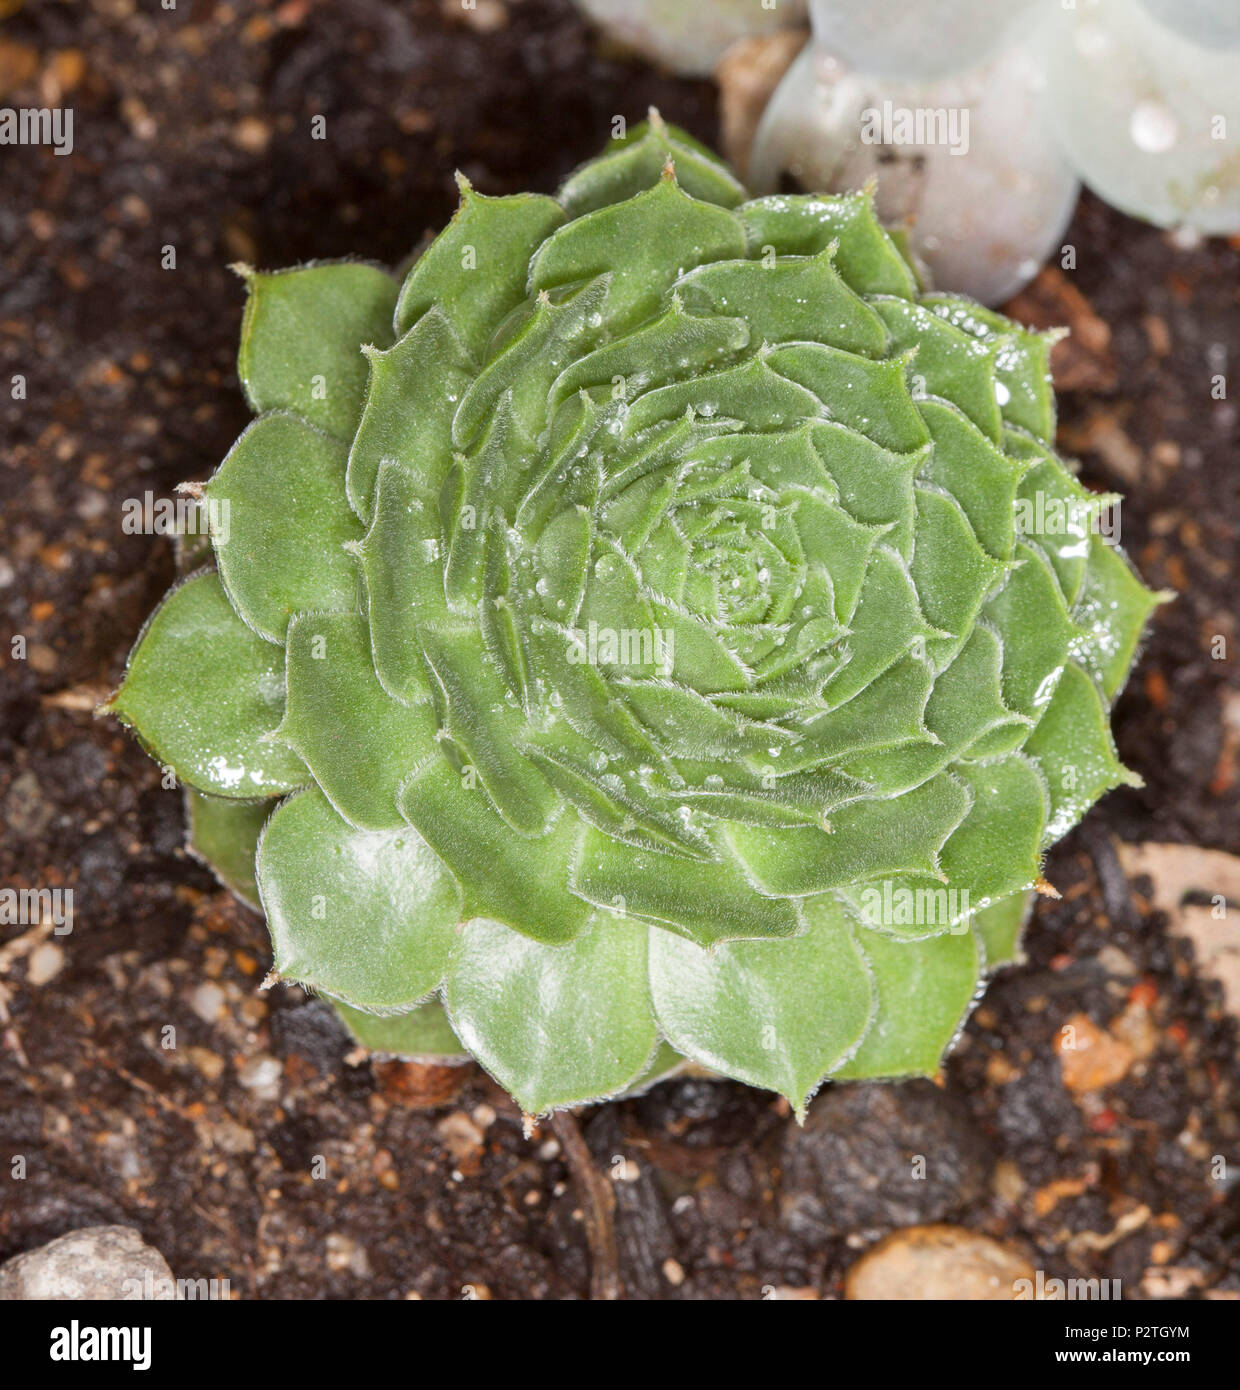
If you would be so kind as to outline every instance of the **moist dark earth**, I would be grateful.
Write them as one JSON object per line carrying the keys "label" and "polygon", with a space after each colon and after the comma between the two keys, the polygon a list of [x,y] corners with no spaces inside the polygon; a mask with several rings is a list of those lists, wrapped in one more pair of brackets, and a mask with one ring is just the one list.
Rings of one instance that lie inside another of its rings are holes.
{"label": "moist dark earth", "polygon": [[[606,45],[565,1],[339,3],[42,3],[0,0],[0,105],[70,105],[77,115],[71,157],[32,147],[0,149],[0,499],[0,887],[72,887],[74,932],[0,925],[0,1259],[87,1224],[135,1225],[183,1278],[227,1278],[240,1298],[585,1298],[592,1273],[580,1182],[547,1125],[527,1141],[514,1106],[474,1067],[431,1072],[356,1054],[326,1006],[293,990],[259,991],[269,960],[264,926],[183,852],[181,801],[128,736],[90,711],[118,680],[133,636],[174,575],[168,540],[121,532],[122,502],[209,475],[247,419],[233,365],[243,294],[227,263],[283,264],[355,253],[395,264],[453,213],[457,167],[484,193],[547,190],[606,141],[614,114],[639,120],[650,103],[709,142],[717,135],[714,86],[672,78]],[[684,1079],[580,1117],[587,1144],[613,1186],[620,1283],[628,1298],[838,1297],[858,1256],[894,1228],[940,1220],[996,1237],[1049,1276],[1121,1279],[1125,1297],[1240,1297],[1240,1131],[1236,1024],[1221,990],[1151,904],[1158,885],[1124,876],[1116,841],[1154,841],[1226,851],[1238,847],[1240,683],[1235,656],[1240,501],[1237,408],[1217,390],[1240,349],[1240,243],[1187,243],[1083,198],[1069,234],[1077,267],[1046,272],[1013,310],[1076,330],[1058,362],[1062,443],[1091,487],[1124,491],[1123,540],[1150,584],[1180,592],[1156,617],[1141,662],[1115,713],[1119,753],[1147,784],[1109,796],[1047,862],[1062,901],[1040,900],[1026,937],[1027,963],[997,978],[937,1081],[823,1090],[800,1131],[780,1100],[736,1085]],[[1064,1024],[1098,1032],[1105,1075],[1081,1077],[1058,1049]]]}

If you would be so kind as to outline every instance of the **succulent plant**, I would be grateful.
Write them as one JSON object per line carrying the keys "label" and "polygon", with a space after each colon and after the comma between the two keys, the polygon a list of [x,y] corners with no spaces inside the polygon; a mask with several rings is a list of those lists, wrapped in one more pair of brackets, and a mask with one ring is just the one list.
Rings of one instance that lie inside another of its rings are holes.
{"label": "succulent plant", "polygon": [[482,197],[463,180],[458,213],[401,280],[364,262],[319,263],[269,275],[244,269],[248,292],[238,369],[256,418],[202,490],[214,521],[213,560],[178,583],[147,623],[109,708],[189,790],[192,846],[267,916],[278,975],[332,998],[363,1043],[399,1055],[474,1055],[531,1113],[619,1094],[685,1060],[805,1102],[823,1080],[933,1073],[989,970],[1011,958],[1044,852],[1107,789],[1136,779],[1116,759],[1108,717],[1157,598],[1092,524],[1109,500],[1086,491],[1055,454],[1048,339],[964,300],[926,292],[865,195],[752,199],[712,153],[653,115],[549,196]]}

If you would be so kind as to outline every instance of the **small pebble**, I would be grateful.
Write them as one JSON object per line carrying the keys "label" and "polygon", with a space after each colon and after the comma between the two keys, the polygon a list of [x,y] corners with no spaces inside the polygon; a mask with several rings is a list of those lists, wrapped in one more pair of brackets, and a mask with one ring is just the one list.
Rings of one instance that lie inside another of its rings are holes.
{"label": "small pebble", "polygon": [[51,942],[45,942],[36,947],[30,954],[27,964],[27,983],[37,987],[47,983],[60,973],[65,963],[65,956],[61,947]]}
{"label": "small pebble", "polygon": [[257,1100],[273,1101],[278,1097],[283,1076],[282,1064],[275,1058],[266,1054],[259,1054],[247,1060],[238,1074],[239,1083],[254,1094]]}
{"label": "small pebble", "polygon": [[144,1242],[139,1232],[129,1227],[113,1225],[82,1228],[62,1236],[45,1245],[18,1255],[0,1266],[0,1301],[54,1300],[58,1301],[115,1300],[147,1297],[166,1302],[175,1297],[171,1270],[159,1251]]}
{"label": "small pebble", "polygon": [[898,1230],[877,1245],[852,1266],[845,1278],[845,1297],[852,1300],[904,1300],[1009,1301],[1016,1297],[1018,1280],[1034,1278],[1034,1270],[1023,1257],[989,1237],[962,1228],[946,1225],[913,1226]]}
{"label": "small pebble", "polygon": [[210,1024],[215,1023],[220,1017],[223,1011],[225,1000],[224,991],[218,986],[211,983],[203,983],[194,990],[190,997],[190,1006],[195,1014],[204,1022]]}

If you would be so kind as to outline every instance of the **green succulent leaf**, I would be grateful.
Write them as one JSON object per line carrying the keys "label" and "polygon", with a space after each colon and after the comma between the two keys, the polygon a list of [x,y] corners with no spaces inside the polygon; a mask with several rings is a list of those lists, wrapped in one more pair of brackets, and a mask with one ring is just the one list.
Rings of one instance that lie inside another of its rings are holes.
{"label": "green succulent leaf", "polygon": [[939,852],[968,812],[968,794],[954,777],[945,773],[923,783],[904,797],[853,801],[834,813],[828,826],[775,829],[735,825],[725,834],[760,892],[779,897],[798,897],[846,887],[867,878],[911,872],[937,873]]}
{"label": "green succulent leaf", "polygon": [[651,119],[613,140],[608,150],[570,176],[561,187],[557,198],[569,216],[575,218],[599,208],[622,202],[653,186],[663,174],[669,162],[673,165],[679,183],[693,198],[731,208],[743,201],[746,195],[743,185],[715,154],[681,130],[667,125],[652,111]]}
{"label": "green succulent leaf", "polygon": [[440,999],[435,997],[405,1013],[394,1015],[377,1015],[354,1008],[337,1000],[331,1001],[355,1041],[375,1054],[396,1056],[404,1059],[453,1064],[468,1061],[471,1056],[456,1037]]}
{"label": "green succulent leaf", "polygon": [[911,266],[878,220],[871,196],[862,193],[829,197],[813,195],[773,196],[748,202],[737,210],[754,256],[768,255],[766,247],[778,255],[815,255],[836,243],[834,262],[848,284],[862,296],[893,295],[912,300],[917,294],[917,281]]}
{"label": "green succulent leaf", "polygon": [[192,854],[210,866],[223,885],[249,906],[259,910],[259,896],[255,867],[257,848],[262,829],[275,806],[275,801],[241,802],[205,795],[186,787],[186,809],[189,833],[188,846]]}
{"label": "green succulent leaf", "polygon": [[793,936],[801,924],[794,904],[750,891],[735,856],[724,854],[718,860],[682,859],[669,864],[666,856],[634,849],[611,836],[590,828],[582,834],[570,872],[570,889],[590,904],[622,912],[704,944],[732,938]]}
{"label": "green succulent leaf", "polygon": [[368,377],[362,345],[388,346],[393,337],[391,323],[398,287],[390,274],[380,268],[357,262],[318,263],[269,274],[239,266],[248,290],[237,369],[252,409],[258,414],[278,410],[290,410],[329,434],[347,442],[355,430]]}
{"label": "green succulent leaf", "polygon": [[255,634],[234,611],[216,573],[205,571],[190,577],[172,590],[152,616],[130,656],[123,684],[104,708],[135,729],[151,754],[190,787],[217,796],[249,800],[282,793],[307,782],[309,774],[298,756],[273,738],[284,709],[283,651]]}
{"label": "green succulent leaf", "polygon": [[433,502],[451,464],[450,435],[457,404],[472,380],[465,348],[445,314],[437,307],[427,311],[390,349],[369,349],[370,376],[362,416],[348,455],[346,486],[349,502],[359,518],[369,522],[374,515],[374,495],[380,470],[386,462],[403,464],[419,483],[422,497]]}
{"label": "green succulent leaf", "polygon": [[239,894],[261,893],[280,972],[332,997],[359,1041],[399,1056],[476,1056],[530,1112],[621,1094],[689,1062],[785,1094],[800,1112],[823,1080],[933,1074],[987,972],[1018,957],[1027,899],[1048,848],[1109,788],[1135,779],[1116,758],[1109,715],[1156,603],[1101,524],[1114,498],[1088,492],[1054,451],[1051,341],[959,297],[924,293],[903,239],[882,228],[868,194],[748,198],[714,154],[652,115],[567,180],[558,195],[481,196],[462,179],[460,209],[403,280],[350,261],[249,278],[240,372],[258,417],[205,488],[217,570],[192,577],[155,612],[111,708],[191,786],[192,844]]}
{"label": "green succulent leaf", "polygon": [[361,528],[347,509],[345,494],[346,447],[294,415],[264,414],[243,434],[205,489],[209,517],[221,519],[212,528],[212,540],[220,576],[233,605],[246,624],[272,642],[283,643],[291,615],[309,610],[354,610],[357,606],[357,571],[344,546],[361,538]]}
{"label": "green succulent leaf", "polygon": [[1072,652],[1096,678],[1107,701],[1113,701],[1122,688],[1133,665],[1142,633],[1153,609],[1174,597],[1173,591],[1150,591],[1141,581],[1122,552],[1095,534],[1090,536],[1088,557],[1079,596],[1072,613],[1077,629]]}
{"label": "green succulent leaf", "polygon": [[834,1080],[856,1080],[936,1074],[942,1057],[964,1021],[976,991],[982,960],[978,944],[972,930],[950,932],[915,941],[899,941],[880,932],[857,928],[858,943],[870,967],[877,999],[873,1022],[856,1052],[834,1072]]}
{"label": "green succulent leaf", "polygon": [[357,829],[344,820],[320,792],[310,789],[283,802],[266,825],[257,854],[257,882],[273,941],[276,971],[357,1008],[378,1012],[400,1011],[439,986],[449,958],[459,913],[458,892],[439,860],[411,827],[375,831]]}
{"label": "green succulent leaf", "polygon": [[598,913],[569,945],[545,945],[481,917],[462,928],[448,973],[444,996],[454,1029],[465,1046],[506,1087],[526,1112],[534,1114],[581,1100],[615,1095],[637,1081],[649,1065],[657,1043],[647,973],[647,927],[620,917]]}
{"label": "green succulent leaf", "polygon": [[992,971],[1021,959],[1020,938],[1030,916],[1033,899],[1032,894],[1018,893],[982,909],[975,914],[972,920],[973,931],[982,949],[987,970]]}
{"label": "green succulent leaf", "polygon": [[362,829],[398,828],[403,822],[396,803],[405,771],[433,749],[436,725],[429,702],[411,706],[394,701],[381,686],[373,668],[365,621],[357,614],[303,613],[290,624],[287,641],[287,709],[276,735],[288,748],[297,751],[332,804],[351,823]]}
{"label": "green succulent leaf", "polygon": [[432,309],[444,316],[472,359],[481,360],[498,325],[525,300],[529,259],[565,219],[564,209],[554,198],[525,194],[493,199],[479,194],[461,180],[461,203],[451,223],[412,266],[400,291],[395,310],[395,333],[403,337]]}
{"label": "green succulent leaf", "polygon": [[1045,711],[1024,747],[1043,774],[1050,799],[1050,815],[1045,833],[1051,842],[1062,837],[1105,792],[1120,785],[1142,786],[1141,779],[1120,764],[1114,748],[1106,705],[1094,680],[1073,662],[1068,664]]}
{"label": "green succulent leaf", "polygon": [[842,909],[834,902],[818,900],[806,911],[810,922],[803,934],[786,941],[732,941],[709,950],[668,932],[651,932],[650,982],[658,1024],[673,1047],[703,1065],[724,1074],[784,1094],[800,1112],[821,1080],[859,1045],[870,1024],[873,1005],[871,975]]}
{"label": "green succulent leaf", "polygon": [[924,305],[947,322],[981,340],[997,336],[1003,341],[995,362],[995,374],[998,387],[997,398],[1004,423],[1023,430],[1049,445],[1055,438],[1055,403],[1050,367],[1050,351],[1059,333],[1039,333],[1027,330],[998,313],[966,299],[947,295],[929,294],[922,297]]}

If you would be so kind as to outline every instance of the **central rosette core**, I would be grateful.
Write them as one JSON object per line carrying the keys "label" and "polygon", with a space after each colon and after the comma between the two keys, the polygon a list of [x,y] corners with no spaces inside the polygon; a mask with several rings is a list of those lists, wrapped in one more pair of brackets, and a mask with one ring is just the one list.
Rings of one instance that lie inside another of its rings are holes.
{"label": "central rosette core", "polygon": [[683,598],[686,608],[710,622],[731,624],[761,621],[769,616],[774,594],[788,581],[787,563],[761,531],[753,528],[755,508],[738,505],[680,508],[670,522],[686,537],[689,545],[688,564]]}

